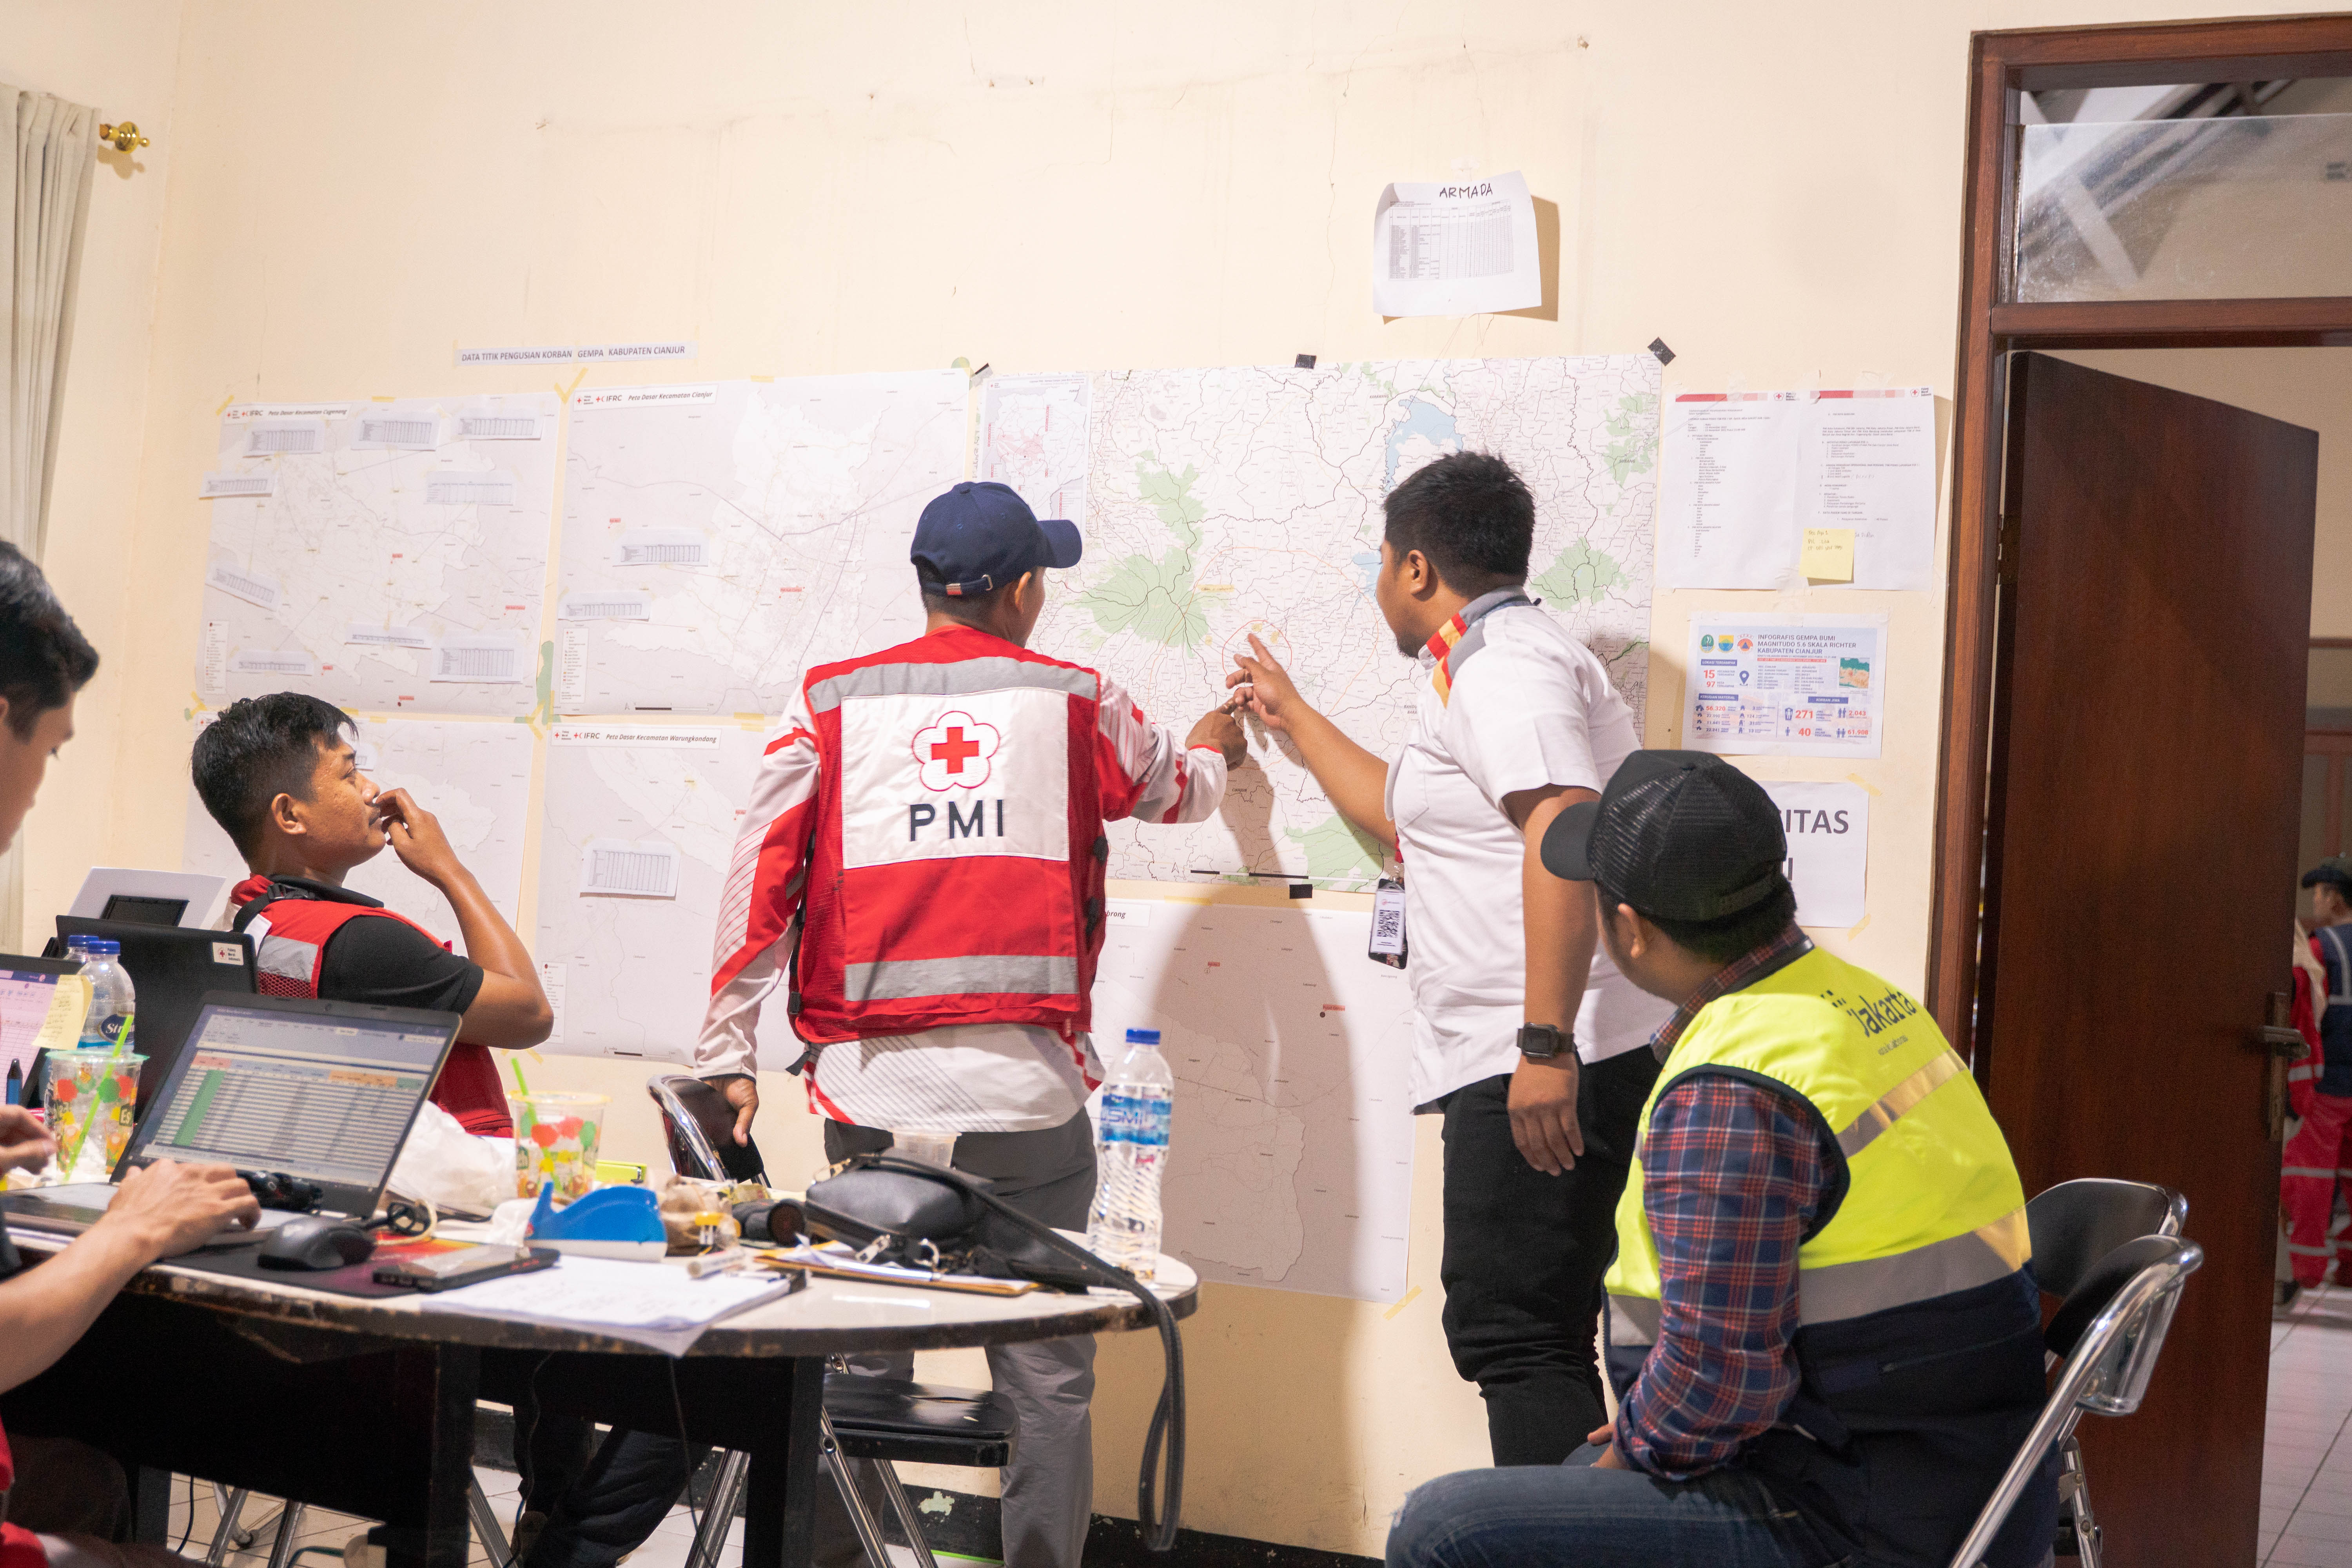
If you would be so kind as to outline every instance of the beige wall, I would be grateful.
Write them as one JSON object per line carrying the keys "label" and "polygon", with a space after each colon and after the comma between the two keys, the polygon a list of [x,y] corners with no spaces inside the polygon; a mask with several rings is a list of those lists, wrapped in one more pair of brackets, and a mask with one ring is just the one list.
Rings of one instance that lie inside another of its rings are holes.
{"label": "beige wall", "polygon": [[138,609],[129,580],[148,412],[149,362],[173,132],[182,0],[136,0],[96,9],[74,0],[11,0],[0,20],[0,81],[91,106],[107,121],[135,121],[154,144],[126,156],[106,148],[94,178],[53,491],[46,568],[68,607],[102,652],[101,670],[77,709],[77,737],[52,772],[26,842],[27,930],[47,931],[91,862],[108,852],[115,802],[148,792],[118,788],[120,762],[159,745],[159,732],[130,716],[156,717],[151,704],[129,699]]}
{"label": "beige wall", "polygon": [[[0,58],[163,128],[145,174],[100,186],[91,251],[120,275],[86,284],[57,570],[110,658],[86,727],[32,825],[34,917],[60,906],[89,858],[175,865],[205,509],[194,498],[222,401],[542,388],[546,373],[453,369],[452,345],[688,335],[702,344],[698,363],[589,373],[590,383],[988,363],[1014,369],[1634,351],[1661,335],[1677,353],[1668,388],[1951,383],[1967,37],[1972,28],[2189,16],[2212,3],[1677,4],[1492,0],[1436,9],[1346,4],[846,5],[425,3],[383,8],[210,0],[178,8],[20,5]],[[1194,1410],[1187,1521],[1199,1529],[1370,1553],[1412,1482],[1485,1458],[1479,1404],[1447,1367],[1437,1317],[1437,1146],[1422,1126],[1408,1299],[1395,1308],[1213,1287],[1187,1333]],[[1885,758],[1859,765],[1759,761],[1769,776],[1859,776],[1874,790],[1870,920],[1833,945],[1912,985],[1924,972],[1941,594],[1660,595],[1650,736],[1672,742],[1685,617],[1697,609],[1884,610],[1893,617]],[[1558,299],[1532,315],[1382,323],[1370,310],[1366,230],[1381,183],[1517,168],[1561,216]],[[1157,1363],[1144,1340],[1105,1346],[1097,1503],[1124,1513]],[[606,1088],[620,1100],[619,1149],[659,1158],[634,1068],[550,1061],[543,1078]],[[782,1174],[815,1163],[814,1128],[780,1085],[761,1131]],[[136,342],[153,287],[152,355]]]}

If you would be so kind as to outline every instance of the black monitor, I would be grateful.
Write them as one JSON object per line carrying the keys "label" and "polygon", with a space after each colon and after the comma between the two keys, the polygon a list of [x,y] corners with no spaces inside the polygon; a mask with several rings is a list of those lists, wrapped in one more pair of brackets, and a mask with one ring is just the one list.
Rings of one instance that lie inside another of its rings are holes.
{"label": "black monitor", "polygon": [[128,893],[109,894],[102,911],[102,918],[105,921],[166,927],[180,926],[187,908],[187,900]]}
{"label": "black monitor", "polygon": [[143,1121],[184,1045],[206,993],[252,994],[257,989],[253,939],[243,933],[59,915],[55,952],[62,953],[66,939],[78,936],[109,938],[121,943],[121,958],[137,994],[132,1049],[144,1056],[135,1117]]}

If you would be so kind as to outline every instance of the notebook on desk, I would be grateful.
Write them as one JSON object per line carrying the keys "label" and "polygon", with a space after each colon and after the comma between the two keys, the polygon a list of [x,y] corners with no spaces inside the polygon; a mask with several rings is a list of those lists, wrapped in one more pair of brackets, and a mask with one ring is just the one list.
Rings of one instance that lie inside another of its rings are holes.
{"label": "notebook on desk", "polygon": [[[216,995],[207,997],[149,1113],[140,1120],[111,1181],[0,1194],[0,1213],[29,1228],[79,1232],[101,1217],[124,1173],[159,1160],[214,1163],[288,1176],[317,1185],[320,1196],[306,1212],[350,1216],[364,1222],[376,1212],[398,1153],[453,1042],[460,1021],[456,1014],[297,998]],[[293,1217],[287,1210],[264,1211],[265,1228]]]}

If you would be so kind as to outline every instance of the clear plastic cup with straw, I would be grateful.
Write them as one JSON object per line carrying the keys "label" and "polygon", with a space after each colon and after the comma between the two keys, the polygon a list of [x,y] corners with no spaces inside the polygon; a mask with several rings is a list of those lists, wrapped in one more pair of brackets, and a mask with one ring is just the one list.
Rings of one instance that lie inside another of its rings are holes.
{"label": "clear plastic cup with straw", "polygon": [[546,1183],[553,1182],[555,1204],[565,1205],[594,1189],[602,1123],[611,1100],[608,1096],[569,1092],[509,1093],[508,1107],[513,1122],[518,1197],[535,1197]]}
{"label": "clear plastic cup with straw", "polygon": [[47,1127],[58,1150],[58,1160],[61,1179],[68,1182],[108,1180],[130,1141],[134,1122],[141,1070],[146,1058],[118,1045],[110,1047],[57,1050],[47,1054],[43,1099]]}

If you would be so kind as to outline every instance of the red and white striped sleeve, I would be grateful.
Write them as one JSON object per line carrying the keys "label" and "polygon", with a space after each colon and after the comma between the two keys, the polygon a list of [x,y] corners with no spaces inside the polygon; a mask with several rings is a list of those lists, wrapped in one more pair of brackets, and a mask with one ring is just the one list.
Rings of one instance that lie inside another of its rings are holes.
{"label": "red and white striped sleeve", "polygon": [[803,698],[797,695],[780,731],[769,742],[734,847],[722,899],[712,955],[712,994],[697,1046],[696,1072],[705,1078],[754,1073],[757,1066],[756,1031],[762,1005],[784,975],[791,948],[787,939],[804,894],[820,771],[820,752]]}
{"label": "red and white striped sleeve", "polygon": [[1225,792],[1228,773],[1223,754],[1213,747],[1187,747],[1172,729],[1150,721],[1118,684],[1104,676],[1098,710],[1097,767],[1106,821],[1129,817],[1149,823],[1173,824],[1202,821],[1216,810]]}

